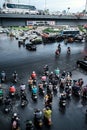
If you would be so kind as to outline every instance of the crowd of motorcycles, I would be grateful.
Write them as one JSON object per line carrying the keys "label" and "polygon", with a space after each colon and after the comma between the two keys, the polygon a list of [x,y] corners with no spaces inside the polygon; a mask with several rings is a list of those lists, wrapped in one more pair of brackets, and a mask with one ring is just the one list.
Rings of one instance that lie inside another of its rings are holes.
{"label": "crowd of motorcycles", "polygon": [[[82,78],[75,80],[72,79],[72,74],[71,72],[67,72],[63,71],[61,74],[59,68],[56,68],[54,71],[50,72],[49,70],[49,66],[47,65],[45,65],[43,69],[43,72],[38,81],[38,77],[35,71],[33,71],[28,80],[28,84],[29,90],[31,93],[31,97],[33,101],[37,102],[38,98],[38,94],[44,98],[44,109],[42,110],[38,109],[35,109],[34,114],[34,119],[33,121],[29,119],[30,120],[26,120],[26,130],[34,130],[35,127],[43,128],[43,124],[50,126],[53,124],[52,119],[52,105],[54,96],[52,95],[57,94],[59,97],[59,107],[63,109],[66,109],[67,101],[72,99],[72,96],[76,96],[77,97],[82,98],[85,100],[87,100],[87,85],[84,86],[84,81]],[[7,78],[6,74],[3,70],[1,73],[0,96],[0,105],[3,105],[4,107],[4,111],[5,113],[9,113],[12,109],[12,102],[14,97],[20,97],[21,105],[22,108],[26,107],[26,106],[29,102],[26,92],[26,86],[25,84],[21,84],[20,87],[20,95],[18,95],[17,91],[14,85],[10,86],[8,92],[9,90],[8,96],[7,94],[4,99],[4,96],[3,91],[2,84],[6,82]],[[19,113],[13,113],[11,120],[11,129],[14,130],[19,130],[21,129],[20,122],[20,118],[18,114]],[[15,85],[18,81],[18,75],[16,71],[12,74],[12,78]],[[87,109],[86,111],[86,116],[87,114]]]}

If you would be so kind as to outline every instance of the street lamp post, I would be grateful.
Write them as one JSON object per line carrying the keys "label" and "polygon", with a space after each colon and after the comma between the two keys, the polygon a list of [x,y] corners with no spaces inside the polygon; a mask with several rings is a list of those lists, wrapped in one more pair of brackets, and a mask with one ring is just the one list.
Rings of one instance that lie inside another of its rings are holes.
{"label": "street lamp post", "polygon": [[68,7],[67,14],[69,14],[70,7]]}
{"label": "street lamp post", "polygon": [[45,1],[45,11],[46,9],[46,0]]}

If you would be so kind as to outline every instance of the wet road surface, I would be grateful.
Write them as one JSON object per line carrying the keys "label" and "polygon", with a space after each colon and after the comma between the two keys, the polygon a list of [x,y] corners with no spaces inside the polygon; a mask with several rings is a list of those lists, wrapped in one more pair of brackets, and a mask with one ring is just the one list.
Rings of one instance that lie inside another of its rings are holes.
{"label": "wet road surface", "polygon": [[[26,84],[26,89],[27,95],[29,102],[27,106],[23,109],[21,108],[20,104],[20,100],[14,101],[13,110],[8,114],[7,115],[3,113],[3,108],[4,107],[0,106],[0,130],[10,130],[11,126],[11,118],[12,112],[18,112],[20,119],[21,130],[25,130],[25,123],[26,119],[33,119],[33,113],[35,108],[38,108],[43,109],[44,107],[44,99],[39,96],[38,95],[38,100],[35,104],[31,98],[31,93],[28,88],[27,82],[30,75],[33,70],[35,70],[37,74],[38,80],[42,74],[43,70],[43,66],[48,63],[50,71],[54,71],[54,69],[58,66],[61,72],[64,70],[68,71],[72,71],[73,75],[73,79],[77,79],[81,77],[83,77],[84,81],[84,84],[87,84],[86,80],[87,78],[87,73],[84,71],[80,69],[76,69],[76,60],[83,57],[84,43],[77,43],[69,44],[65,45],[62,41],[61,46],[62,50],[60,55],[59,57],[55,57],[55,51],[57,47],[58,43],[46,44],[37,45],[37,50],[34,52],[26,50],[25,46],[18,47],[18,41],[13,38],[9,38],[4,33],[0,38],[0,73],[3,69],[6,72],[7,76],[7,83],[2,85],[4,89],[4,97],[8,92],[8,87],[13,84],[11,81],[11,76],[15,69],[16,70],[18,74],[18,83],[16,84],[15,85],[18,91],[19,91],[19,85],[22,83]],[[85,118],[85,111],[87,108],[87,101],[85,102],[80,98],[78,98],[72,97],[70,101],[67,101],[67,105],[65,111],[59,108],[59,91],[53,98],[53,107],[52,119],[53,123],[51,127],[52,128],[47,128],[44,124],[43,129],[46,130],[50,129],[53,130],[86,130],[87,128],[87,121]],[[66,50],[69,45],[72,49],[71,50],[71,55],[67,57]]]}

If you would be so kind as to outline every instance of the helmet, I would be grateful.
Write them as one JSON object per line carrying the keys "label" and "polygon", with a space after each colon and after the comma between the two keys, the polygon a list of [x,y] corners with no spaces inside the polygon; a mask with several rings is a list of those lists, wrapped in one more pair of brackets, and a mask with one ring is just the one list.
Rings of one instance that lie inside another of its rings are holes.
{"label": "helmet", "polygon": [[53,74],[53,72],[50,73]]}
{"label": "helmet", "polygon": [[51,81],[49,84],[50,85],[52,85]]}
{"label": "helmet", "polygon": [[35,71],[31,72],[34,73],[35,73]]}
{"label": "helmet", "polygon": [[47,106],[46,109],[47,110],[51,109]]}
{"label": "helmet", "polygon": [[45,67],[48,67],[48,65],[45,65]]}
{"label": "helmet", "polygon": [[39,112],[40,112],[40,109],[37,109],[34,111]]}
{"label": "helmet", "polygon": [[28,124],[31,125],[32,125],[32,121],[28,121]]}
{"label": "helmet", "polygon": [[13,116],[16,117],[17,115],[17,113],[14,113]]}

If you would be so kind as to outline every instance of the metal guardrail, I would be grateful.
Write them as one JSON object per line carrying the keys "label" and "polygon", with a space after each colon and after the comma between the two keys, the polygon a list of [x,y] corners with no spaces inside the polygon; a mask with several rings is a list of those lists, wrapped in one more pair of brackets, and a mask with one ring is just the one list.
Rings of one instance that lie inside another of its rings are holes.
{"label": "metal guardrail", "polygon": [[87,20],[87,16],[81,16],[67,15],[61,15],[63,16],[59,15],[37,15],[23,14],[19,14],[5,13],[7,14],[1,13],[0,16],[0,18],[18,18],[23,19],[21,18],[29,19],[27,18],[32,19],[41,19],[39,20],[44,19],[45,20],[46,19],[51,20],[49,19],[53,20],[51,19],[56,20],[61,19],[59,20],[63,19],[66,20],[71,19],[69,20],[73,19],[77,20],[78,19],[83,20]]}

